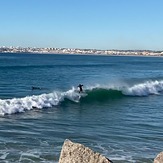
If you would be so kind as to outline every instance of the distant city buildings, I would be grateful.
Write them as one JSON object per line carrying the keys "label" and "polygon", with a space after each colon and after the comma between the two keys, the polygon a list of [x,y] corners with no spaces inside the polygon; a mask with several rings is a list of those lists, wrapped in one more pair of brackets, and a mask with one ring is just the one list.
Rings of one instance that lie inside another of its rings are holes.
{"label": "distant city buildings", "polygon": [[117,55],[117,56],[122,55],[131,56],[129,55],[138,56],[163,56],[163,51],[159,51],[143,50],[103,50],[91,49],[87,49],[69,48],[43,48],[29,47],[25,48],[21,47],[7,47],[4,46],[0,47],[0,53],[30,53],[47,54],[79,54],[88,55],[86,54],[93,55]]}

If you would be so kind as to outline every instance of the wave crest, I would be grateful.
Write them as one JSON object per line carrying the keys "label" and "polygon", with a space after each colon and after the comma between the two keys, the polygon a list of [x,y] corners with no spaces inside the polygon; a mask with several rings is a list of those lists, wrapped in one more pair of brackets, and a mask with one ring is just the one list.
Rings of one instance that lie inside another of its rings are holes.
{"label": "wave crest", "polygon": [[137,84],[131,87],[127,88],[123,90],[122,91],[124,95],[133,96],[148,96],[153,94],[157,94],[156,95],[163,91],[163,81],[159,81],[155,80],[157,81],[148,81],[143,83]]}
{"label": "wave crest", "polygon": [[99,85],[94,87],[87,87],[84,93],[79,93],[74,87],[71,89],[65,92],[61,92],[55,91],[51,93],[47,94],[36,95],[24,97],[25,98],[18,98],[8,99],[4,100],[0,99],[0,115],[10,114],[22,112],[36,108],[40,109],[48,107],[50,107],[58,105],[64,101],[69,100],[76,103],[81,102],[92,102],[97,101],[101,102],[109,100],[123,98],[121,97],[128,96],[148,96],[152,94],[156,94],[157,95],[161,92],[163,91],[163,81],[159,81],[155,80],[157,81],[149,81],[131,86],[132,87],[123,86],[125,87],[118,87],[114,86],[114,87],[107,86],[103,86]]}

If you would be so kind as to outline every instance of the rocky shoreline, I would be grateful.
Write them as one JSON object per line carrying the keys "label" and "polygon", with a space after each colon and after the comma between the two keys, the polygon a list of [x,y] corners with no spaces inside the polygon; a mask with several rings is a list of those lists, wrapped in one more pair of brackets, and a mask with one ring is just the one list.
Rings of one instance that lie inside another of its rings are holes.
{"label": "rocky shoreline", "polygon": [[[75,143],[67,139],[66,139],[63,144],[59,160],[59,163],[114,163],[110,159],[102,155],[79,143]],[[154,160],[154,163],[163,163],[163,152],[162,152],[158,154]]]}

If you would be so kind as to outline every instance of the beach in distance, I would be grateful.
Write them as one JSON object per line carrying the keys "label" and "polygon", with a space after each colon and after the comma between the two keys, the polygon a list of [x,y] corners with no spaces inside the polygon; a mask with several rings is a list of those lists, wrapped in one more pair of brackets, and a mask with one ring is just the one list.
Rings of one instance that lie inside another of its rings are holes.
{"label": "beach in distance", "polygon": [[[58,162],[62,146],[65,139],[69,139],[74,142],[78,142],[107,157],[115,163],[137,163],[152,163],[157,154],[162,151],[163,119],[162,101],[163,95],[163,57],[116,56],[96,55],[77,55],[57,54],[53,55],[41,54],[29,55],[29,53],[21,55],[18,53],[0,53],[0,119],[1,123],[0,128],[0,162],[45,162],[47,163]],[[79,93],[78,87],[79,83],[83,85],[83,93]]]}
{"label": "beach in distance", "polygon": [[108,50],[88,49],[70,48],[34,48],[30,47],[26,48],[20,47],[7,47],[3,46],[5,47],[0,47],[0,53],[26,53],[43,54],[73,54],[90,55],[106,55],[127,56],[163,56],[163,51],[159,51],[145,50]]}

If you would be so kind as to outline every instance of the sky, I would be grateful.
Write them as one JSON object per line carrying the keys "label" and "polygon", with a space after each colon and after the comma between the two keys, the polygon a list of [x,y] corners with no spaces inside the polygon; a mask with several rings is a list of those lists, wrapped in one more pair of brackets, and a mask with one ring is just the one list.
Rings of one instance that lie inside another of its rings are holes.
{"label": "sky", "polygon": [[10,46],[33,47],[44,47],[67,48],[96,49],[105,49],[134,50],[163,50],[163,0],[0,0],[0,46]]}

